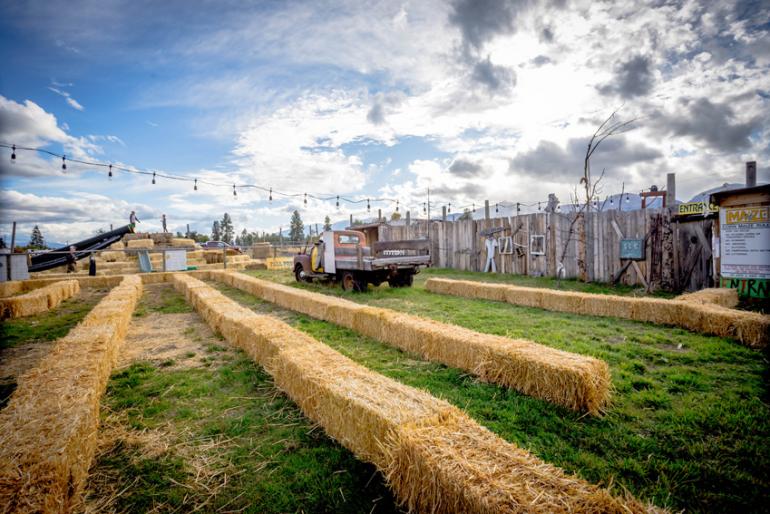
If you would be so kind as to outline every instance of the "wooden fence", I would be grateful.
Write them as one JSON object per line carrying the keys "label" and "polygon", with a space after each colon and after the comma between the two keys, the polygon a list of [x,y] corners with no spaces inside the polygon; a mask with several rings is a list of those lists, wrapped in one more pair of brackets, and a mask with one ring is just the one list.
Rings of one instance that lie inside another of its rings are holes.
{"label": "wooden fence", "polygon": [[[580,241],[585,240],[585,259],[586,277],[589,281],[614,282],[670,290],[694,290],[712,285],[713,279],[711,248],[711,220],[677,221],[668,209],[625,211],[587,212],[582,219],[575,220],[576,214],[538,213],[480,220],[448,221],[414,221],[407,225],[383,225],[378,232],[380,240],[430,238],[434,266],[461,270],[482,271],[486,260],[485,244],[486,230],[503,228],[494,235],[503,239],[495,260],[498,272],[538,276],[556,276],[558,269],[563,266],[563,276],[574,279],[580,275],[578,258]],[[620,242],[622,238],[646,239],[645,260],[633,261],[620,259]]]}

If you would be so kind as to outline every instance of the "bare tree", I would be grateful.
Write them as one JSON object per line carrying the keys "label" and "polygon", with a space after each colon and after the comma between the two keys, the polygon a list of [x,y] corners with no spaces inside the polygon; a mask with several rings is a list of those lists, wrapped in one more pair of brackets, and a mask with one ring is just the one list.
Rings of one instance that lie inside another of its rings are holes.
{"label": "bare tree", "polygon": [[618,108],[599,126],[589,140],[584,158],[584,166],[583,175],[571,196],[575,211],[571,219],[567,238],[564,243],[558,264],[557,277],[560,279],[564,269],[563,263],[574,234],[577,241],[578,251],[577,249],[578,279],[588,282],[588,276],[586,262],[586,245],[585,214],[591,210],[591,205],[601,191],[600,185],[605,173],[605,168],[597,178],[593,177],[591,171],[591,158],[599,147],[607,138],[624,133],[632,129],[631,125],[635,122],[636,118],[626,121],[618,121],[616,117],[620,108]]}

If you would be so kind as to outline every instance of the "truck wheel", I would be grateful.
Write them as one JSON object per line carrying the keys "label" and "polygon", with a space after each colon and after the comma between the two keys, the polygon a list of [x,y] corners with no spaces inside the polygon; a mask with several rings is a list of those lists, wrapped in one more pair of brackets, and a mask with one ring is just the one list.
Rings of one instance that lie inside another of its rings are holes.
{"label": "truck wheel", "polygon": [[341,279],[342,290],[348,291],[363,292],[367,290],[367,282],[356,277],[354,273],[350,272],[344,272]]}
{"label": "truck wheel", "polygon": [[413,283],[413,274],[410,273],[406,274],[400,274],[392,279],[388,280],[389,286],[393,288],[407,287],[411,287]]}
{"label": "truck wheel", "polygon": [[297,282],[305,282],[309,283],[313,280],[306,276],[302,266],[301,264],[297,266],[296,266],[294,274]]}

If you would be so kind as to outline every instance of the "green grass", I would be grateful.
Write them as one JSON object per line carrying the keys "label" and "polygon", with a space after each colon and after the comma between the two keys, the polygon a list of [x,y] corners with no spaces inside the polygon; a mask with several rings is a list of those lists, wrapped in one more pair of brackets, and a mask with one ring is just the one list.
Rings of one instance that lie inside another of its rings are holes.
{"label": "green grass", "polygon": [[62,302],[57,308],[32,316],[7,320],[0,322],[0,350],[17,346],[23,343],[52,341],[64,336],[79,322],[83,319],[86,315],[105,294],[107,290],[100,290],[90,291],[86,294],[82,293]]}
{"label": "green grass", "polygon": [[166,284],[149,285],[145,289],[150,290],[152,294],[144,294],[136,308],[133,315],[137,317],[145,316],[149,313],[169,314],[180,313],[188,313],[193,312],[192,307],[185,301],[184,296],[179,294],[171,287]]}
{"label": "green grass", "polygon": [[[767,358],[763,354],[726,339],[704,336],[677,329],[619,319],[586,317],[515,306],[505,303],[466,299],[428,293],[423,287],[426,276],[487,278],[480,274],[432,270],[420,275],[412,289],[373,288],[366,294],[351,294],[323,285],[298,285],[306,289],[424,316],[483,332],[529,339],[553,347],[600,358],[610,364],[615,390],[612,406],[603,418],[582,417],[570,411],[490,384],[481,383],[461,371],[430,363],[337,326],[280,309],[237,290],[216,284],[227,295],[260,312],[272,313],[368,367],[404,383],[424,389],[455,404],[502,437],[529,450],[545,460],[594,482],[627,488],[637,496],[663,506],[697,512],[726,511],[761,511],[770,503],[770,427]],[[634,291],[563,281],[564,288],[629,294]],[[253,275],[288,283],[292,280],[288,273],[248,272]],[[516,277],[512,282],[551,287],[552,280]]]}
{"label": "green grass", "polygon": [[[229,475],[226,484],[209,503],[204,511],[212,512],[221,510],[260,513],[309,512],[350,513],[369,512],[376,506],[375,512],[397,512],[391,495],[373,466],[361,462],[303,417],[297,407],[274,387],[271,378],[241,352],[212,344],[209,351],[225,353],[225,362],[217,367],[170,371],[141,361],[113,375],[103,402],[107,411],[124,415],[128,427],[137,431],[162,430],[179,437],[173,446],[159,457],[142,457],[137,449],[121,444],[96,462],[95,472],[117,477],[119,490],[128,487],[115,506],[117,511],[143,512],[153,508],[160,512],[187,511],[194,506],[191,502],[195,489],[194,473],[178,445],[193,445],[188,454],[208,453],[208,458],[217,464],[210,470]],[[212,441],[222,442],[209,450],[205,444]]]}

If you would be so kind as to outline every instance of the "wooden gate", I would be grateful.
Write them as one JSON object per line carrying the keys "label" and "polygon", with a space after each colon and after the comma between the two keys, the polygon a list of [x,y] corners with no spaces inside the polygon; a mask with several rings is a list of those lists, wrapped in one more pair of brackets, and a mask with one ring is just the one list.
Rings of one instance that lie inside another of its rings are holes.
{"label": "wooden gate", "polygon": [[675,290],[694,291],[706,287],[713,287],[714,283],[712,245],[712,239],[713,219],[708,219],[688,221],[683,220],[675,223],[674,246],[674,272]]}

